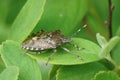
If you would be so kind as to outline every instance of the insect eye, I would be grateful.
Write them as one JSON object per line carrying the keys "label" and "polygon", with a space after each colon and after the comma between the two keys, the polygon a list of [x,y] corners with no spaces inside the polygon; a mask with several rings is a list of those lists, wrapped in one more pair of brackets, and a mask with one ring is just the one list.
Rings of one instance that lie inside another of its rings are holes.
{"label": "insect eye", "polygon": [[71,39],[63,39],[63,43],[67,43],[71,42]]}

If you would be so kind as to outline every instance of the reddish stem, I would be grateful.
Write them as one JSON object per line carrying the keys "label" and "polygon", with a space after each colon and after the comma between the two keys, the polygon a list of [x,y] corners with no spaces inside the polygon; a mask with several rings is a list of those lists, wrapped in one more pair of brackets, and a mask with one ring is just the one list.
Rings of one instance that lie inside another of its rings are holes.
{"label": "reddish stem", "polygon": [[114,6],[112,5],[112,1],[110,0],[108,0],[109,11],[108,22],[109,35],[109,38],[113,37],[112,36],[112,13]]}

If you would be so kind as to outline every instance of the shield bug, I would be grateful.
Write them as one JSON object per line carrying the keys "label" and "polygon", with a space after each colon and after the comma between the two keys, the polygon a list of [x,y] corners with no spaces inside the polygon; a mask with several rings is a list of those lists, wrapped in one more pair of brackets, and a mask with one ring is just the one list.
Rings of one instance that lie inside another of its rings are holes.
{"label": "shield bug", "polygon": [[[28,50],[29,51],[36,52],[36,54],[39,52],[45,51],[49,49],[53,49],[54,51],[48,58],[47,64],[48,62],[55,53],[56,52],[58,47],[60,47],[67,52],[76,56],[76,57],[80,57],[78,58],[83,59],[78,55],[73,53],[68,49],[62,46],[66,44],[71,44],[76,48],[80,50],[81,49],[83,48],[79,48],[77,45],[73,44],[71,39],[69,38],[65,38],[63,34],[62,34],[60,30],[56,30],[52,32],[49,32],[42,30],[41,31],[28,37],[27,39],[23,41],[22,46],[22,48]],[[80,29],[75,33],[74,34],[78,33],[81,29]],[[84,28],[86,26],[85,24]]]}

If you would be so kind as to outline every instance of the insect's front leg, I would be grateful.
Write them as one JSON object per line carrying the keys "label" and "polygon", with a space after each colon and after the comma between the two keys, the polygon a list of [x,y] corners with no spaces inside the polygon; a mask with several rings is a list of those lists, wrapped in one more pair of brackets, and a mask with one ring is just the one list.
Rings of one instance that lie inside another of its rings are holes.
{"label": "insect's front leg", "polygon": [[75,44],[73,40],[68,44],[71,44],[75,49],[79,50],[83,50],[85,48],[81,48],[76,44]]}

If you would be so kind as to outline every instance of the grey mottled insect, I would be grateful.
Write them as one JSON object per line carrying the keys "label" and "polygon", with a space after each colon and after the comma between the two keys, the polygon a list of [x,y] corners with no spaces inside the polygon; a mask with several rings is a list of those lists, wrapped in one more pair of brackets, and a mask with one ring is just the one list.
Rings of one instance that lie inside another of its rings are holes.
{"label": "grey mottled insect", "polygon": [[54,51],[48,58],[47,64],[48,62],[55,53],[58,46],[59,47],[60,47],[67,52],[74,55],[78,57],[81,57],[78,55],[73,53],[68,49],[62,46],[63,45],[68,44],[72,44],[74,47],[80,50],[81,49],[83,48],[79,48],[77,45],[73,44],[72,43],[72,40],[69,38],[65,38],[63,34],[62,34],[60,30],[56,30],[53,32],[49,32],[41,30],[41,31],[37,33],[32,35],[33,36],[29,36],[24,42],[23,40],[22,47],[23,48],[29,51],[38,52],[44,51],[49,49],[53,49]]}
{"label": "grey mottled insect", "polygon": [[50,49],[56,49],[57,47],[67,43],[70,43],[71,41],[71,40],[67,38],[63,38],[65,37],[61,34],[60,30],[57,30],[53,32],[48,32],[41,30],[41,32],[39,32],[32,36],[27,38],[23,43],[22,46],[24,49],[30,50],[34,50],[38,51]]}

